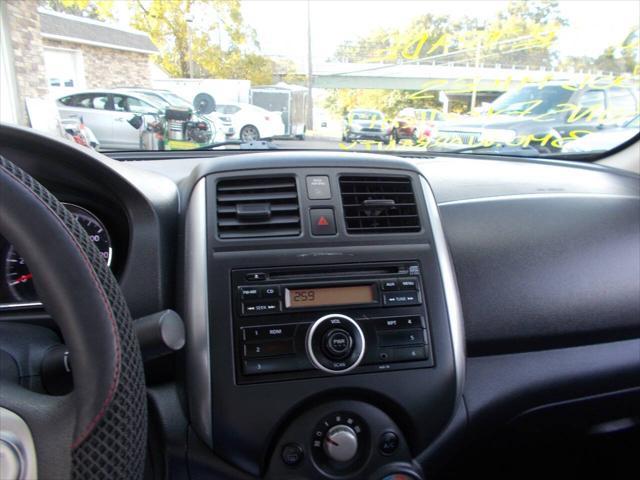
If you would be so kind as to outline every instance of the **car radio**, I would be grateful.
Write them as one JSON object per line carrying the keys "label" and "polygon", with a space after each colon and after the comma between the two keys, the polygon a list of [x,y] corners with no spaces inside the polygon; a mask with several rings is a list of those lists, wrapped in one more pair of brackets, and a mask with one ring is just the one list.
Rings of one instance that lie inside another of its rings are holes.
{"label": "car radio", "polygon": [[248,383],[338,374],[418,368],[433,366],[433,353],[430,348],[428,321],[420,269],[417,262],[389,263],[269,268],[232,271],[232,279],[237,375],[239,383]]}

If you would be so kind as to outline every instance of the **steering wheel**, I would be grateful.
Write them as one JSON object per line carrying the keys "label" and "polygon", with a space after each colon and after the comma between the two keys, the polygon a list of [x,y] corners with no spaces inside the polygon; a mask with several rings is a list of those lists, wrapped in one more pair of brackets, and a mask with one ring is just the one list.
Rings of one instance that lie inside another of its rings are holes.
{"label": "steering wheel", "polygon": [[91,240],[69,211],[43,186],[13,163],[0,156],[0,233],[15,246],[31,269],[36,289],[47,310],[60,328],[72,360],[73,393],[62,397],[38,393],[6,380],[0,382],[0,406],[22,418],[32,435],[37,461],[37,473],[40,478],[109,479],[135,479],[143,476],[147,430],[146,392],[142,359],[129,310],[117,282]]}

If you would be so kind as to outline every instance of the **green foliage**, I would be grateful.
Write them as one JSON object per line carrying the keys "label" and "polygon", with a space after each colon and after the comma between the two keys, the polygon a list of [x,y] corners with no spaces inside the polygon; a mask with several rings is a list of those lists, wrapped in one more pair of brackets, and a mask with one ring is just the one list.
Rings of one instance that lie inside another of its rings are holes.
{"label": "green foliage", "polygon": [[[330,60],[353,63],[373,62],[394,64],[399,63],[429,63],[463,65],[486,64],[517,65],[535,68],[550,65],[555,59],[551,47],[558,29],[568,22],[560,16],[557,1],[510,1],[494,19],[483,25],[475,18],[451,19],[447,16],[440,16],[429,13],[415,18],[407,27],[395,29],[378,29],[365,37],[340,45]],[[392,116],[403,107],[438,108],[437,94],[423,98],[407,91],[369,90],[355,90],[339,89],[331,92],[326,101],[327,108],[341,115],[353,107],[366,107],[379,109]],[[466,107],[464,103],[452,101],[449,108],[453,111],[463,111]]]}
{"label": "green foliage", "polygon": [[92,19],[103,20],[113,18],[112,12],[114,0],[40,0],[40,4],[45,7],[55,11]]}
{"label": "green foliage", "polygon": [[193,64],[193,76],[203,78],[247,78],[254,83],[267,84],[272,82],[273,62],[257,53],[258,46],[255,31],[243,24],[239,0],[177,0],[173,1],[155,0],[148,2],[136,0],[132,4],[134,28],[147,32],[160,51],[157,61],[170,75],[178,77],[188,77],[190,73],[190,60]]}
{"label": "green foliage", "polygon": [[[147,33],[160,52],[155,58],[156,62],[173,77],[189,77],[192,68],[194,78],[236,78],[249,79],[255,84],[270,84],[273,80],[274,62],[260,54],[255,31],[244,24],[239,0],[126,0],[132,15],[132,27]],[[113,18],[114,0],[41,0],[41,4],[53,10],[101,20]]]}
{"label": "green foliage", "polygon": [[631,31],[619,45],[606,47],[601,55],[595,58],[586,56],[576,57],[569,57],[561,63],[561,67],[566,68],[572,68],[577,71],[585,71],[621,74],[640,74],[640,29],[636,28]]}

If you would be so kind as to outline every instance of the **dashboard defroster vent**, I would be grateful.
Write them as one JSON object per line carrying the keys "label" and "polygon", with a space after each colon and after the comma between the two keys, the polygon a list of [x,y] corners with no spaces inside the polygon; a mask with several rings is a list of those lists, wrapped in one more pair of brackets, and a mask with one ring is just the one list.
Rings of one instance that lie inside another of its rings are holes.
{"label": "dashboard defroster vent", "polygon": [[407,177],[383,176],[341,176],[340,185],[344,216],[347,232],[351,234],[396,233],[416,232],[420,230],[420,222],[411,180]]}
{"label": "dashboard defroster vent", "polygon": [[223,239],[236,238],[271,237],[282,236],[295,236],[301,234],[300,217],[296,182],[294,177],[252,177],[248,178],[223,180],[218,182],[216,191],[218,236]]}

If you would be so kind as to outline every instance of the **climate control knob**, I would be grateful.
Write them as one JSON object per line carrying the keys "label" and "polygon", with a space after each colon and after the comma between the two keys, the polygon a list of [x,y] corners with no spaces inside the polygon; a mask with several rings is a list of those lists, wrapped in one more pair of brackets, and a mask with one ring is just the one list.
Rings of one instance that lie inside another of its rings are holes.
{"label": "climate control knob", "polygon": [[308,357],[313,366],[325,372],[336,374],[348,372],[357,367],[363,359],[365,348],[365,338],[359,325],[350,317],[340,314],[332,314],[322,317],[312,324],[306,334],[306,349]]}
{"label": "climate control knob", "polygon": [[323,449],[328,458],[337,462],[349,462],[356,456],[358,449],[358,438],[355,432],[351,427],[344,425],[336,425],[328,430],[324,440]]}

